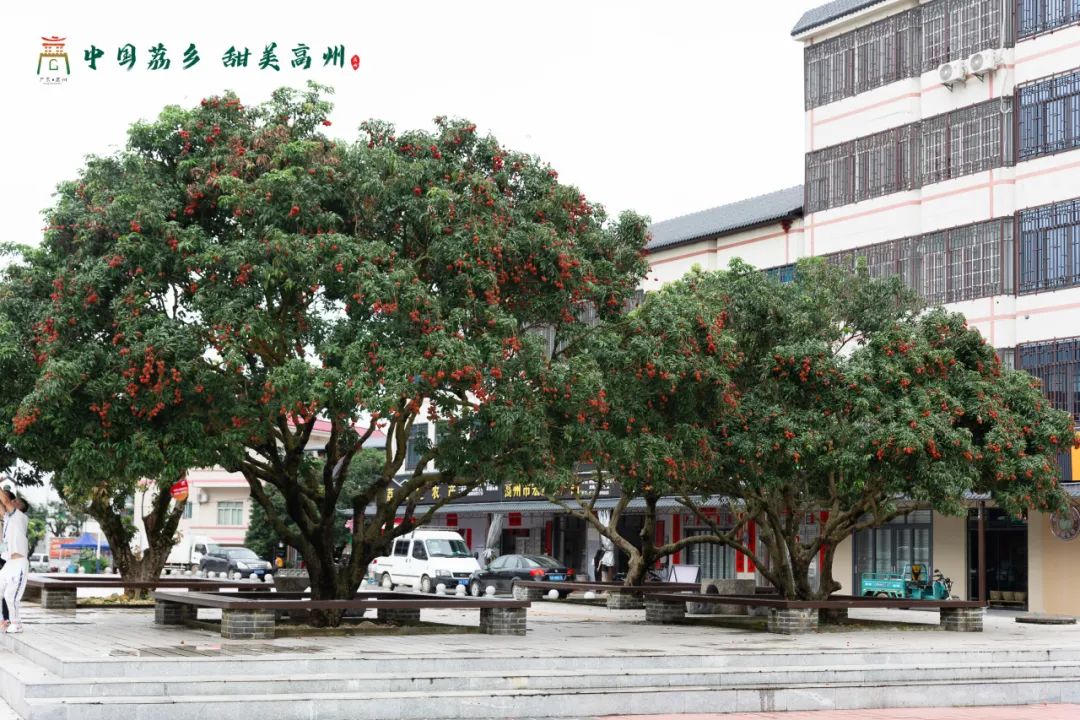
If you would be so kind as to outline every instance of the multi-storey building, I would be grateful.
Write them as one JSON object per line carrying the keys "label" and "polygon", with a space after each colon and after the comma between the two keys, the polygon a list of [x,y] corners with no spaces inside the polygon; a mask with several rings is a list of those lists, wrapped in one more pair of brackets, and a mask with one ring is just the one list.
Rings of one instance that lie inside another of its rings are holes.
{"label": "multi-storey building", "polygon": [[[804,45],[805,167],[801,223],[793,221],[782,230],[737,237],[718,232],[709,241],[672,248],[652,244],[653,282],[672,279],[694,261],[709,268],[734,254],[785,277],[790,263],[806,255],[849,266],[861,257],[874,277],[899,276],[928,301],[964,313],[1004,359],[1042,378],[1048,398],[1080,420],[1080,1],[1063,0],[836,0],[805,12],[791,34]],[[986,588],[990,600],[1041,610],[1080,613],[1080,546],[1057,538],[1070,535],[1039,513],[1017,522],[991,507],[984,510]],[[838,552],[836,574],[851,590],[860,572],[895,569],[914,560],[928,561],[954,578],[961,596],[978,594],[977,507],[968,518],[947,518],[918,510],[885,528],[861,533]],[[1080,462],[1068,455],[1061,462],[1065,482],[1080,481]]]}

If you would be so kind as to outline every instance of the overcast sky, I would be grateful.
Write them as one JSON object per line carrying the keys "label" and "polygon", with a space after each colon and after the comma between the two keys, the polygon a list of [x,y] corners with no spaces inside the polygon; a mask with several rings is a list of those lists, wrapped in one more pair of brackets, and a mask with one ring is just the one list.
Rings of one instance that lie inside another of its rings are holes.
{"label": "overcast sky", "polygon": [[[44,209],[57,182],[73,177],[86,154],[109,153],[122,145],[130,122],[154,117],[165,104],[192,105],[207,95],[233,88],[248,105],[266,99],[273,88],[314,79],[337,88],[330,135],[352,139],[361,120],[376,117],[403,127],[427,126],[437,114],[468,117],[508,146],[540,155],[588,196],[614,212],[629,208],[661,220],[800,183],[803,165],[801,45],[790,38],[790,28],[814,0],[772,0],[768,2],[610,2],[595,0],[524,2],[461,0],[454,2],[256,2],[94,3],[54,0],[48,3],[7,3],[0,29],[0,53],[5,83],[1,242],[38,243]],[[35,73],[43,35],[66,37],[72,72],[65,84],[44,87]],[[307,73],[290,67],[293,46],[305,42],[318,57]],[[221,57],[230,46],[252,50],[248,68],[223,68]],[[326,45],[345,45],[346,69],[321,68]],[[172,64],[168,71],[148,71],[149,47],[162,43]],[[264,46],[276,41],[281,72],[256,68]],[[117,47],[129,43],[136,47],[136,65],[130,72],[117,66]],[[202,59],[189,70],[181,70],[183,51],[194,42]],[[90,71],[82,55],[93,44],[105,52]],[[348,59],[360,55],[360,70],[352,71]]]}

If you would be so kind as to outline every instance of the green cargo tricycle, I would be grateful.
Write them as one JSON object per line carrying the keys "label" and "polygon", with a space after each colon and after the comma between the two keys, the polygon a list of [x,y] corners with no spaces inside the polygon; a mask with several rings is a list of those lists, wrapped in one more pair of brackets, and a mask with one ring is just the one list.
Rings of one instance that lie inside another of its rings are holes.
{"label": "green cargo tricycle", "polygon": [[859,595],[863,597],[878,597],[898,599],[927,600],[947,600],[951,598],[952,579],[943,576],[940,570],[935,570],[932,581],[929,575],[929,567],[925,564],[914,563],[904,566],[902,573],[863,573],[860,580]]}

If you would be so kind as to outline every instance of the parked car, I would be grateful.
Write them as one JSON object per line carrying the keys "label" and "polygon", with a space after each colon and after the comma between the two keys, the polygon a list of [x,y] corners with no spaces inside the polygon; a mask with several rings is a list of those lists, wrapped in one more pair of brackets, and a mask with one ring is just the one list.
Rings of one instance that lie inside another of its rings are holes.
{"label": "parked car", "polygon": [[29,559],[29,568],[31,572],[41,573],[56,572],[58,569],[58,565],[51,562],[47,553],[32,553]]}
{"label": "parked car", "polygon": [[[487,567],[476,572],[470,580],[469,591],[471,595],[478,597],[484,594],[488,586],[493,586],[496,592],[511,592],[516,580],[552,581],[574,581],[575,571],[549,556],[528,554],[509,554],[495,558]],[[559,597],[565,597],[567,593],[561,590]]]}
{"label": "parked car", "polygon": [[368,573],[377,579],[384,588],[391,589],[398,585],[408,585],[426,593],[434,591],[440,583],[449,590],[453,590],[458,586],[467,587],[472,576],[481,566],[470,553],[464,539],[454,530],[418,529],[394,541],[390,555],[376,558],[369,567]]}
{"label": "parked car", "polygon": [[271,563],[261,559],[252,550],[241,547],[215,547],[200,559],[199,566],[200,571],[219,572],[226,572],[230,577],[237,572],[245,579],[253,575],[262,579],[266,575],[273,573],[273,567]]}

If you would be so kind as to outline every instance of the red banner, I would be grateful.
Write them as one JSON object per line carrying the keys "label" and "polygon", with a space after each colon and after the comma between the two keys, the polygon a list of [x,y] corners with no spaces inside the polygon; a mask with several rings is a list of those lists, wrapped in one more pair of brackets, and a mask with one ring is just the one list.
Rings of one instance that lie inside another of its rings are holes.
{"label": "red banner", "polygon": [[187,500],[189,493],[188,483],[185,477],[171,486],[170,491],[172,498],[179,502],[182,502]]}

